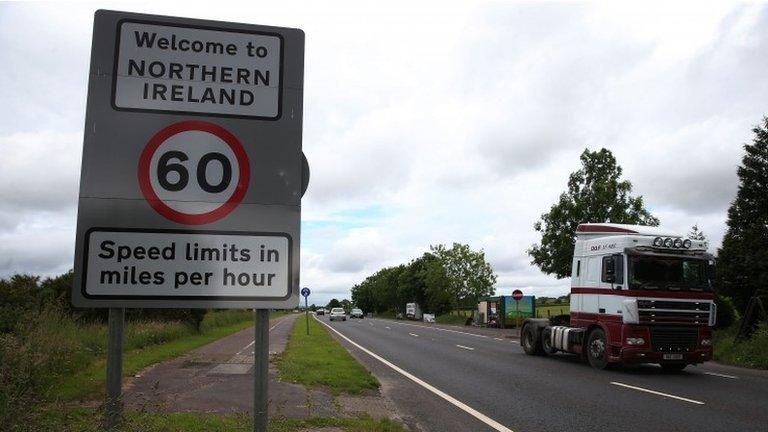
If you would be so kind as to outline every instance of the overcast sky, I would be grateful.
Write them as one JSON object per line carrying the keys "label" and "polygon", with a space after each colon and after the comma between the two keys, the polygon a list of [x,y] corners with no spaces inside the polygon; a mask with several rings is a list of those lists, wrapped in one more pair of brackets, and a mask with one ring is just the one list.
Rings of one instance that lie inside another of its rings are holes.
{"label": "overcast sky", "polygon": [[514,287],[535,295],[567,294],[569,281],[549,277],[530,265],[525,250],[538,239],[532,225],[565,188],[568,174],[579,168],[578,155],[586,148],[612,150],[634,188],[663,226],[685,232],[697,222],[717,249],[725,230],[726,211],[737,190],[736,168],[752,129],[768,111],[768,10],[765,6],[702,2],[650,5],[616,5],[414,2],[401,3],[257,2],[234,4],[205,2],[199,6],[186,2],[70,4],[0,4],[0,278],[19,272],[54,275],[72,268],[77,200],[93,12],[100,8],[301,28],[306,32],[304,148],[312,169],[311,183],[302,204],[301,285],[313,288],[313,302],[324,303],[332,297],[348,297],[350,287],[381,267],[406,262],[428,250],[430,244],[461,242],[485,251],[498,276],[497,293],[509,294]]}

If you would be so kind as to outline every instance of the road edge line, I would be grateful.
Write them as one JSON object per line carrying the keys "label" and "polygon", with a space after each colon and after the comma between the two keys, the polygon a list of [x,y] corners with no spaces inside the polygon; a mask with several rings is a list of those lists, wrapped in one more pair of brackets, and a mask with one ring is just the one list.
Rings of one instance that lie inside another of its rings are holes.
{"label": "road edge line", "polygon": [[500,432],[514,432],[500,423],[481,413],[473,408],[444,392],[404,370],[380,356],[365,348],[358,344],[329,325],[320,320],[315,317],[316,320],[354,346],[397,372],[443,399],[479,420],[490,427]]}
{"label": "road edge line", "polygon": [[612,381],[611,380],[610,384],[631,389],[652,394],[665,397],[683,401],[695,404],[701,405],[705,405],[705,403],[700,401],[695,400],[682,397],[670,394],[656,391],[640,387],[638,387],[618,382]]}

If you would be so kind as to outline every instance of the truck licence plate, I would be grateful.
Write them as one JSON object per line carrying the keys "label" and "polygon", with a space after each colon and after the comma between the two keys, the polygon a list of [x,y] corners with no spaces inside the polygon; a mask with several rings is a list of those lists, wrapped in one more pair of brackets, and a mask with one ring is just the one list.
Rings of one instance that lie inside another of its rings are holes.
{"label": "truck licence plate", "polygon": [[681,360],[683,359],[683,355],[681,354],[663,354],[663,359],[666,360]]}

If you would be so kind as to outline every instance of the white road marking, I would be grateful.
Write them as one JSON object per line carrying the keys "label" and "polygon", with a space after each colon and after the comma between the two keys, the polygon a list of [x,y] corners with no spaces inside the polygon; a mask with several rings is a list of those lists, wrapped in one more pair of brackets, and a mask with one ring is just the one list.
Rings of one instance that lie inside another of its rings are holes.
{"label": "white road marking", "polygon": [[396,324],[412,326],[414,327],[427,328],[435,330],[449,332],[462,334],[472,336],[483,338],[490,338],[489,336],[470,333],[460,331],[441,328],[437,327],[417,325],[413,324],[407,323],[396,322]]}
{"label": "white road marking", "polygon": [[[241,353],[249,348],[254,345],[255,341],[256,340],[252,341],[247,345],[239,351],[238,350],[237,355],[240,355]],[[273,326],[268,329],[268,331],[271,331],[281,323],[285,318],[282,318],[277,321]]]}
{"label": "white road marking", "polygon": [[474,351],[473,350],[475,349],[473,348],[461,345],[457,345],[455,346],[463,349],[468,350]]}
{"label": "white road marking", "polygon": [[678,396],[647,389],[617,382],[610,382],[610,384],[627,388],[656,395],[674,399],[700,405],[704,405],[706,403],[699,401],[690,399]]}
{"label": "white road marking", "polygon": [[503,341],[503,339],[501,338],[495,338],[494,336],[494,340]]}
{"label": "white road marking", "polygon": [[429,384],[378,355],[356,343],[335,329],[325,323],[321,322],[324,325],[351,344],[362,351],[409,379],[438,396],[474,417],[499,432],[513,432],[512,430],[446,393]]}
{"label": "white road marking", "polygon": [[704,372],[704,374],[720,377],[732,379],[739,379],[737,376],[724,374],[717,373],[711,372]]}
{"label": "white road marking", "polygon": [[385,326],[386,329],[392,329],[388,326]]}
{"label": "white road marking", "polygon": [[419,336],[418,334],[410,333],[408,334],[415,337],[419,337]]}

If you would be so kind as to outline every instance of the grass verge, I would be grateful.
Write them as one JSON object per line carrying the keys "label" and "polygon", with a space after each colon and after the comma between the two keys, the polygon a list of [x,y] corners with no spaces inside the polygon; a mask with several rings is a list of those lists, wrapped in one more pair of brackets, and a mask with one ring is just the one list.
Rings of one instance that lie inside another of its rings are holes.
{"label": "grass verge", "polygon": [[[252,416],[243,414],[223,415],[196,413],[153,413],[128,411],[125,416],[125,422],[121,432],[168,432],[253,431]],[[376,419],[366,416],[354,418],[326,418],[318,417],[306,419],[290,419],[277,417],[270,419],[268,428],[269,432],[291,432],[304,431],[309,428],[328,427],[337,427],[349,432],[405,432],[404,427],[389,419]],[[100,423],[102,418],[97,409],[75,408],[63,409],[59,408],[47,413],[39,429],[19,429],[18,432],[37,431],[80,432],[95,432],[103,430]]]}
{"label": "grass verge", "polygon": [[768,324],[763,324],[759,326],[750,339],[736,343],[735,338],[738,328],[738,323],[729,328],[715,331],[713,340],[714,358],[718,362],[742,367],[762,369],[768,369],[768,329]]}
{"label": "grass verge", "polygon": [[378,381],[343,348],[328,332],[324,327],[314,319],[310,319],[309,324],[310,334],[306,335],[306,325],[304,319],[297,319],[295,323],[285,350],[276,361],[280,379],[284,381],[302,384],[308,387],[326,386],[333,394],[348,393],[357,394],[370,389],[375,389],[379,387]]}

